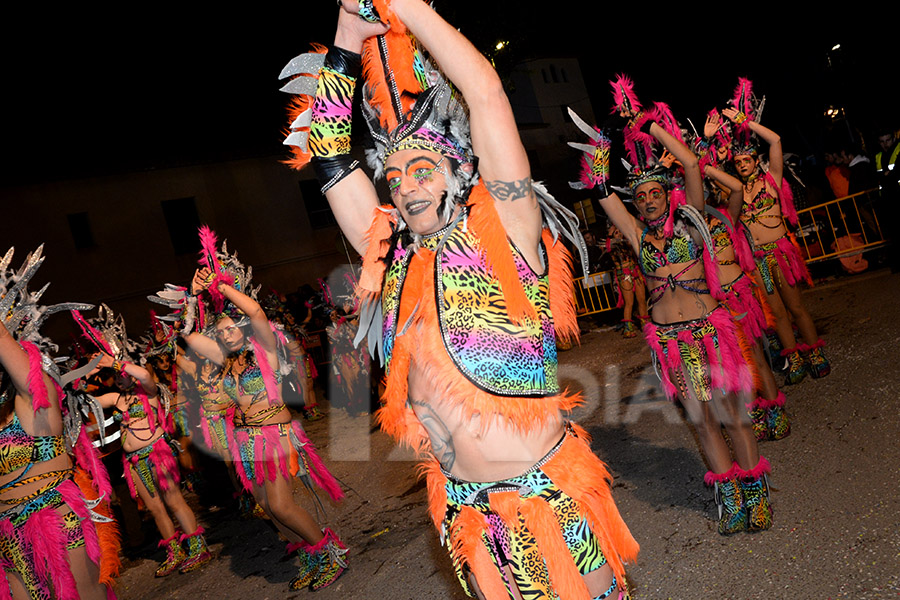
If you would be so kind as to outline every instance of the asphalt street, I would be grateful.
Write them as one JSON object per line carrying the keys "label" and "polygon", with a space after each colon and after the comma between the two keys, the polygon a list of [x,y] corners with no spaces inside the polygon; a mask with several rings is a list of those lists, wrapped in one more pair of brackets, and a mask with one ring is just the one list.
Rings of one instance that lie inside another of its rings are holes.
{"label": "asphalt street", "polygon": [[[850,277],[827,278],[803,295],[823,338],[834,369],[829,377],[784,388],[793,431],[785,440],[761,443],[761,452],[772,464],[773,529],[765,532],[722,537],[716,533],[713,494],[702,482],[706,467],[691,428],[662,396],[642,338],[625,339],[614,329],[587,325],[580,346],[560,354],[562,382],[585,393],[586,403],[573,417],[593,435],[593,448],[614,474],[614,497],[642,550],[637,562],[628,568],[636,599],[867,599],[900,598],[900,505],[897,501],[900,476],[900,371],[900,275],[881,270]],[[460,600],[464,597],[426,513],[424,482],[417,479],[415,464],[372,424],[369,416],[351,417],[336,408],[320,421],[305,424],[308,434],[348,491],[342,504],[328,504],[324,522],[340,533],[350,547],[350,569],[334,586],[314,593],[317,600],[333,598]],[[144,522],[149,542],[131,553],[115,589],[122,600],[236,598],[268,599],[305,598],[314,592],[287,589],[298,562],[284,553],[284,543],[265,519],[241,520],[228,506],[214,507],[191,494],[216,559],[199,571],[156,579],[152,574],[162,557],[151,524]],[[294,495],[307,509],[314,510],[309,494],[298,485]],[[223,485],[222,498],[231,494]]]}

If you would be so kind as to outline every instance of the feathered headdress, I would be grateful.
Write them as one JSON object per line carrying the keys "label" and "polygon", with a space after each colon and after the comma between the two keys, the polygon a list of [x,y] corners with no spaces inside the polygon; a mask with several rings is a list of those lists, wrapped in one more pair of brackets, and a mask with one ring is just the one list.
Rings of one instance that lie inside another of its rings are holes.
{"label": "feathered headdress", "polygon": [[660,163],[655,153],[656,139],[646,131],[649,121],[654,122],[678,140],[684,139],[681,127],[667,104],[658,102],[654,103],[651,109],[642,112],[643,106],[634,91],[634,84],[626,75],[620,75],[612,82],[614,105],[613,111],[625,112],[634,116],[624,129],[623,134],[626,158],[622,159],[626,172],[627,189],[615,188],[627,196],[631,196],[637,187],[648,182],[657,182],[669,191],[669,201],[663,227],[665,235],[670,236],[674,233],[674,220],[676,209],[685,203],[682,179],[679,175],[679,169],[668,168]]}
{"label": "feathered headdress", "polygon": [[78,309],[71,310],[72,316],[81,329],[85,339],[91,342],[97,349],[120,361],[133,360],[139,353],[139,349],[136,343],[129,339],[123,317],[115,313],[105,304],[101,303],[98,309],[97,317],[89,320],[84,318]]}
{"label": "feathered headdress", "polygon": [[216,313],[224,313],[234,317],[240,313],[233,304],[225,300],[224,296],[218,291],[217,284],[223,281],[250,297],[256,299],[261,286],[252,287],[253,272],[251,266],[245,266],[238,258],[237,252],[229,253],[227,247],[227,240],[222,242],[221,249],[217,247],[218,242],[215,232],[206,226],[200,227],[201,255],[199,264],[210,267],[214,274],[214,278],[208,288]]}
{"label": "feathered headdress", "polygon": [[758,144],[755,136],[750,129],[749,121],[760,122],[766,98],[759,99],[754,95],[752,81],[745,78],[739,78],[737,86],[729,103],[735,109],[744,115],[744,121],[732,125],[732,135],[731,152],[732,156],[747,154],[754,155],[758,154]]}
{"label": "feathered headdress", "polygon": [[27,286],[45,259],[42,255],[43,244],[27,256],[18,271],[10,267],[14,254],[14,248],[10,248],[0,261],[0,315],[7,330],[19,341],[28,341],[47,351],[56,351],[58,346],[40,333],[40,328],[48,316],[58,312],[75,309],[89,310],[93,305],[80,303],[64,303],[48,306],[39,305],[39,301],[50,284],[46,284],[36,292],[30,292]]}
{"label": "feathered headdress", "polygon": [[[362,108],[375,148],[367,151],[367,160],[378,178],[383,176],[384,163],[391,154],[404,149],[417,148],[430,150],[452,158],[461,164],[473,162],[473,157],[467,108],[459,94],[404,28],[393,25],[386,34],[369,39],[364,45],[362,57],[362,71],[364,80]],[[458,174],[465,178],[471,175],[466,172]]]}
{"label": "feathered headdress", "polygon": [[151,322],[149,330],[140,338],[139,342],[142,349],[141,357],[143,362],[152,357],[164,354],[173,353],[175,350],[175,343],[177,338],[177,334],[174,328],[163,321],[151,310],[150,312]]}

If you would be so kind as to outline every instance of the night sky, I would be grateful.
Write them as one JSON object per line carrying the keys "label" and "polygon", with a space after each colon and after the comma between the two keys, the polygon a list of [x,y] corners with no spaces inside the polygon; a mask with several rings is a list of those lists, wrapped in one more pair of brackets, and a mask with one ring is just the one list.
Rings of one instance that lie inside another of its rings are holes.
{"label": "night sky", "polygon": [[[279,93],[277,75],[285,62],[307,49],[309,41],[331,42],[336,11],[331,1],[302,0],[297,10],[246,5],[236,11],[123,7],[111,12],[26,7],[24,18],[7,20],[3,41],[4,73],[4,186],[240,157],[280,154],[286,95]],[[756,91],[768,97],[764,121],[792,143],[785,149],[805,156],[822,149],[822,111],[830,103],[846,106],[851,124],[868,134],[886,110],[897,116],[895,92],[900,41],[891,52],[887,27],[897,19],[876,14],[844,15],[804,13],[790,21],[785,13],[757,19],[751,29],[721,13],[633,11],[590,3],[554,3],[554,12],[502,14],[523,3],[459,1],[438,8],[482,49],[488,49],[499,37],[511,41],[511,56],[498,56],[498,63],[533,56],[578,56],[597,115],[603,115],[611,104],[608,81],[621,71],[634,78],[641,101],[667,101],[680,119],[691,118],[699,127],[707,109],[725,104],[740,75],[753,79]],[[828,51],[839,42],[843,47],[828,64]],[[758,15],[767,12],[763,4],[751,4]],[[487,9],[473,19],[472,5]]]}

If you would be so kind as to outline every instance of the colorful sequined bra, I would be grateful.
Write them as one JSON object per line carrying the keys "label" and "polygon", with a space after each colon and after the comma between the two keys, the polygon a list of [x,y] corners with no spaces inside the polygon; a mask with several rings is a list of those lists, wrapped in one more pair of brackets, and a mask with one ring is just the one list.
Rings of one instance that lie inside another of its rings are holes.
{"label": "colorful sequined bra", "polygon": [[[721,221],[717,219],[710,227],[710,234],[714,242],[717,259],[718,264],[724,266],[735,264],[736,262],[733,255],[731,235],[726,225]],[[732,258],[727,258],[728,254]]]}
{"label": "colorful sequined bra", "polygon": [[[689,292],[698,293],[710,293],[705,277],[699,278],[687,278],[683,277],[689,270],[703,261],[703,248],[695,242],[690,234],[676,235],[665,240],[663,249],[660,249],[645,239],[648,229],[644,229],[641,236],[639,261],[641,269],[648,281],[654,280],[661,283],[650,290],[648,302],[652,306],[661,298],[667,289],[673,291],[677,288],[681,288]],[[665,266],[685,264],[686,266],[677,272],[661,277],[653,274]]]}
{"label": "colorful sequined bra", "polygon": [[32,436],[25,432],[17,416],[14,412],[12,421],[5,427],[0,432],[0,476],[5,476],[32,463],[50,460],[66,452],[64,436],[60,435],[42,436]]}
{"label": "colorful sequined bra", "polygon": [[[776,206],[778,200],[776,196],[770,193],[767,185],[764,180],[762,185],[750,202],[745,201],[741,209],[741,220],[748,224],[757,223],[769,229],[776,229],[782,226],[783,221],[781,214],[766,214]],[[767,224],[764,219],[772,220],[772,224]]]}
{"label": "colorful sequined bra", "polygon": [[[422,246],[435,251],[435,297],[441,335],[445,348],[459,372],[480,389],[497,396],[540,397],[558,394],[556,339],[549,303],[549,281],[546,268],[541,275],[534,272],[514,245],[510,244],[518,274],[527,298],[535,310],[538,318],[524,317],[518,325],[510,319],[505,298],[499,283],[491,273],[475,237],[467,228],[465,217],[457,223],[423,239]],[[386,367],[389,373],[392,350],[396,337],[406,326],[398,321],[400,301],[413,251],[397,242],[390,254],[390,265],[385,273],[382,290],[383,344]],[[546,248],[541,244],[542,260],[547,265]]]}
{"label": "colorful sequined bra", "polygon": [[6,504],[16,504],[32,499],[69,476],[70,469],[51,471],[32,476],[27,475],[35,464],[53,459],[66,453],[65,441],[63,435],[33,436],[24,431],[17,416],[14,412],[12,421],[0,431],[0,476],[6,476],[18,470],[24,469],[15,479],[0,486],[0,494],[4,494],[10,490],[39,481],[47,481],[45,485],[25,497],[13,499],[7,498],[0,501]]}
{"label": "colorful sequined bra", "polygon": [[[264,377],[253,350],[245,350],[243,354],[247,363],[244,369],[236,378],[233,372],[227,371],[222,379],[222,390],[236,403],[240,397],[250,395],[254,397],[254,402],[259,398],[265,397],[266,389]],[[281,381],[281,374],[278,369],[274,369],[274,376],[277,384]]]}
{"label": "colorful sequined bra", "polygon": [[224,370],[214,367],[210,368],[202,368],[196,383],[197,392],[200,398],[202,408],[205,413],[213,413],[224,412],[232,403],[230,397],[224,393],[223,388]]}

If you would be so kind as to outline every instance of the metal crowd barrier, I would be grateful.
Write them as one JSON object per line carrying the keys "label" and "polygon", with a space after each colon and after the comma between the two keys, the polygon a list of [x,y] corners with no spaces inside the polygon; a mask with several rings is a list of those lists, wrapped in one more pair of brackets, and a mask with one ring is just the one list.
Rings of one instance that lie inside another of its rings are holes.
{"label": "metal crowd barrier", "polygon": [[[878,219],[878,203],[880,196],[877,188],[833,200],[797,211],[799,220],[795,235],[807,264],[859,253],[883,246],[887,244]],[[577,313],[579,317],[616,309],[617,295],[613,286],[613,271],[603,271],[576,278],[574,284]]]}
{"label": "metal crowd barrier", "polygon": [[579,317],[615,309],[618,297],[613,285],[613,271],[604,271],[590,274],[586,277],[579,277],[574,280],[574,289],[577,313]]}
{"label": "metal crowd barrier", "polygon": [[880,196],[877,189],[875,189],[840,198],[798,211],[799,224],[795,234],[807,264],[857,253],[887,245],[877,215]]}

